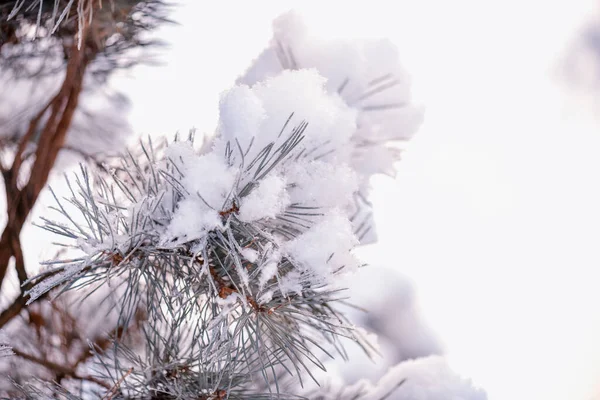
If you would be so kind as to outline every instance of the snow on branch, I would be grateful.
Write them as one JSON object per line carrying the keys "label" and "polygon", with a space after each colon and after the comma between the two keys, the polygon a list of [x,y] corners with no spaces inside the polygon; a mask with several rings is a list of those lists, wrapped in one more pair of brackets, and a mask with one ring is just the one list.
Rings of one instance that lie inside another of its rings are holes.
{"label": "snow on branch", "polygon": [[284,71],[311,68],[316,69],[326,80],[326,90],[337,97],[356,113],[357,125],[351,135],[349,164],[358,175],[359,190],[355,196],[355,209],[354,228],[362,243],[369,243],[375,240],[368,199],[370,177],[375,174],[395,175],[394,163],[399,160],[401,151],[398,144],[411,138],[422,122],[423,108],[411,103],[410,78],[399,62],[397,48],[387,40],[327,39],[313,36],[298,13],[289,12],[276,19],[273,25],[273,37],[269,45],[258,57],[238,81],[250,85],[280,74]]}
{"label": "snow on branch", "polygon": [[406,361],[391,368],[385,376],[374,386],[369,389],[367,398],[375,399],[380,398],[396,386],[400,379],[404,380],[403,384],[389,396],[389,400],[445,400],[449,399],[462,400],[486,400],[487,396],[484,391],[474,386],[470,380],[464,378],[452,371],[442,356],[431,356],[415,360]]}
{"label": "snow on branch", "polygon": [[373,400],[488,400],[485,391],[473,385],[471,381],[463,377],[451,370],[443,356],[430,356],[418,359],[405,361],[390,368],[386,374],[374,383],[367,380],[362,380],[350,385],[327,385],[308,393],[307,397],[314,400],[342,399]]}
{"label": "snow on branch", "polygon": [[[351,338],[369,355],[378,352],[365,331],[354,327],[336,305],[347,298],[340,277],[362,266],[352,249],[374,239],[368,201],[370,176],[380,173],[392,174],[400,153],[397,143],[410,139],[422,120],[422,108],[412,105],[409,80],[399,64],[395,48],[387,41],[314,40],[297,15],[289,12],[274,23],[274,39],[235,86],[221,96],[217,134],[209,149],[195,150],[193,137],[162,144],[145,143],[119,158],[118,166],[107,162],[94,171],[84,168],[67,178],[69,193],[64,197],[54,193],[53,215],[44,215],[41,225],[62,239],[63,259],[47,261],[45,271],[25,282],[29,305],[53,290],[89,293],[109,297],[110,319],[116,326],[100,347],[91,341],[84,361],[75,365],[85,372],[90,387],[109,388],[108,398],[300,399],[305,392],[312,399],[336,398],[418,400],[484,400],[486,394],[453,373],[441,357],[430,357],[398,364],[376,384],[364,381],[342,387],[321,387],[312,392],[308,380],[318,383],[315,369],[325,370],[325,357],[346,356],[342,338]],[[140,341],[121,341],[135,324]],[[79,398],[64,386],[57,389],[65,398]],[[46,393],[44,388],[20,386],[27,393]]]}
{"label": "snow on branch", "polygon": [[[173,300],[198,299],[186,315],[195,315],[198,328],[226,338],[230,352],[243,350],[239,356],[249,374],[258,359],[261,365],[289,364],[298,377],[310,372],[310,365],[324,368],[315,351],[329,353],[319,342],[337,346],[338,336],[352,337],[368,351],[370,345],[356,334],[352,327],[330,303],[344,296],[335,285],[337,275],[358,268],[359,264],[351,249],[359,243],[352,230],[349,209],[358,186],[356,175],[347,164],[352,134],[356,128],[354,111],[324,89],[324,80],[314,71],[288,71],[252,87],[238,86],[223,96],[221,107],[220,135],[211,152],[199,155],[189,141],[175,141],[157,155],[151,146],[142,145],[143,162],[130,154],[124,157],[120,169],[112,174],[111,181],[102,175],[94,176],[84,169],[70,181],[71,197],[58,200],[54,209],[61,215],[60,221],[45,219],[45,228],[64,237],[73,254],[70,259],[49,262],[48,276],[29,291],[29,303],[61,284],[67,289],[113,280],[128,287],[117,304],[128,305],[143,301],[149,303],[149,320],[163,321],[166,306],[174,316]],[[121,319],[128,321],[131,317],[123,305]],[[223,351],[210,346],[210,351]]]}

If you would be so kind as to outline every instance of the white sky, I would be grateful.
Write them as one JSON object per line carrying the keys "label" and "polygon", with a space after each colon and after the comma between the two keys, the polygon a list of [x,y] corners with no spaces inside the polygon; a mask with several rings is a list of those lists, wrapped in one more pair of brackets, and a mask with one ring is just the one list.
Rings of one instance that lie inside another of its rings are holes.
{"label": "white sky", "polygon": [[[600,130],[583,111],[566,107],[569,102],[553,82],[552,67],[591,7],[591,1],[483,1],[447,0],[370,1],[358,5],[329,1],[296,3],[325,35],[337,30],[356,36],[388,36],[398,44],[414,77],[416,95],[427,107],[426,121],[399,165],[398,179],[376,179],[374,195],[380,243],[360,252],[368,262],[396,268],[416,281],[422,312],[444,341],[452,366],[487,389],[490,400],[591,400],[594,383],[600,376],[600,323],[598,279],[600,231],[600,156]],[[270,20],[296,2],[288,1],[230,1],[210,2],[181,0],[188,5],[174,16],[182,26],[163,29],[173,46],[165,56],[168,66],[135,69],[132,79],[119,79],[118,87],[129,94],[133,102],[132,121],[137,132],[170,134],[194,126],[207,131],[215,125],[218,94],[227,88],[271,37]]]}

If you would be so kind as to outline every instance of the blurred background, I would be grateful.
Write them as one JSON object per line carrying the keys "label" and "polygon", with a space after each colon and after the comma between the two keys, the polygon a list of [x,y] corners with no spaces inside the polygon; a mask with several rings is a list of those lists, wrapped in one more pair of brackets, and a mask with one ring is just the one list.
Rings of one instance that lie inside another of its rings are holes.
{"label": "blurred background", "polygon": [[[391,365],[401,360],[433,354],[445,354],[452,368],[486,390],[490,399],[600,400],[600,273],[600,118],[600,2],[589,0],[425,1],[279,1],[179,2],[171,16],[179,25],[165,25],[153,34],[170,44],[161,51],[160,66],[140,66],[112,75],[109,85],[129,97],[131,105],[127,117],[133,132],[148,135],[168,135],[194,127],[201,133],[215,131],[219,97],[270,41],[272,19],[292,7],[304,14],[310,27],[325,36],[388,37],[398,46],[404,65],[412,75],[415,99],[426,106],[425,122],[407,148],[395,179],[378,177],[371,183],[379,243],[358,249],[358,254],[370,265],[348,282],[356,302],[371,312],[354,316],[358,323],[378,331],[386,358],[375,364],[352,352],[351,362],[332,365],[331,369],[351,380],[362,377],[377,378]],[[28,225],[24,234],[39,235],[39,241],[25,252],[30,264],[51,254],[48,249],[52,236]]]}

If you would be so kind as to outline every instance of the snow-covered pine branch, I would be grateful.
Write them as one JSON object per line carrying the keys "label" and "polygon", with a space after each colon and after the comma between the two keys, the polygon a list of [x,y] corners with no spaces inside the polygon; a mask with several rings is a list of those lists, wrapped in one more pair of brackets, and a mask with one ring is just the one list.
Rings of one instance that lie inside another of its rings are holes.
{"label": "snow-covered pine branch", "polygon": [[296,14],[289,13],[276,20],[274,40],[235,86],[221,96],[218,132],[209,147],[196,148],[193,137],[156,145],[149,141],[119,158],[120,165],[107,164],[91,170],[84,168],[68,179],[69,195],[55,194],[54,216],[43,217],[43,227],[61,237],[66,253],[61,259],[48,261],[46,270],[26,282],[29,305],[53,291],[77,298],[90,307],[92,297],[101,297],[105,315],[96,319],[116,326],[103,340],[89,341],[85,359],[63,374],[86,384],[75,385],[40,382],[15,384],[28,397],[77,399],[103,396],[114,399],[305,399],[353,398],[363,400],[403,399],[430,400],[453,397],[462,400],[480,400],[486,397],[435,358],[400,364],[375,385],[362,381],[353,385],[310,388],[310,380],[319,383],[314,368],[325,370],[324,357],[347,357],[341,339],[351,338],[369,354],[377,351],[362,329],[356,329],[336,306],[345,296],[340,277],[362,265],[352,252],[355,247],[373,240],[368,199],[370,177],[376,173],[392,174],[400,153],[395,142],[408,140],[421,122],[422,109],[411,105],[408,80],[399,65],[395,49],[386,41],[315,41]]}
{"label": "snow-covered pine branch", "polygon": [[423,107],[414,104],[411,100],[411,90],[410,77],[400,63],[397,49],[390,41],[381,39],[326,39],[313,35],[298,12],[290,11],[277,18],[273,24],[273,37],[269,45],[255,60],[238,82],[251,85],[270,77],[276,76],[285,70],[315,68],[326,80],[326,90],[330,93],[336,95],[356,113],[356,128],[351,136],[350,156],[348,163],[358,176],[359,189],[355,195],[353,226],[362,244],[373,243],[376,239],[368,197],[370,190],[369,180],[373,174],[395,175],[394,163],[400,159],[402,143],[411,138],[423,121]]}
{"label": "snow-covered pine branch", "polygon": [[85,168],[71,183],[71,198],[57,200],[56,210],[63,216],[61,221],[46,220],[46,228],[66,238],[78,255],[62,262],[52,261],[52,275],[29,291],[30,303],[58,285],[66,283],[66,288],[103,284],[108,280],[129,288],[116,303],[125,322],[131,318],[131,305],[143,301],[148,304],[150,321],[161,323],[178,313],[171,303],[180,302],[191,307],[185,315],[197,317],[197,329],[205,335],[209,331],[227,337],[228,354],[245,350],[238,359],[248,374],[259,360],[264,375],[266,366],[289,364],[299,377],[310,372],[310,363],[322,367],[318,353],[329,352],[320,343],[338,344],[338,335],[354,337],[352,328],[330,303],[343,295],[335,284],[335,276],[360,266],[350,251],[358,242],[353,233],[349,213],[353,195],[358,188],[356,175],[348,165],[351,149],[351,138],[356,129],[356,113],[337,97],[324,91],[324,79],[313,70],[285,72],[252,87],[237,86],[222,97],[218,140],[209,154],[197,154],[189,141],[171,143],[160,157],[149,148],[144,149],[146,167],[132,157],[125,158],[122,168],[128,179],[113,175],[113,183],[100,176],[93,179]]}

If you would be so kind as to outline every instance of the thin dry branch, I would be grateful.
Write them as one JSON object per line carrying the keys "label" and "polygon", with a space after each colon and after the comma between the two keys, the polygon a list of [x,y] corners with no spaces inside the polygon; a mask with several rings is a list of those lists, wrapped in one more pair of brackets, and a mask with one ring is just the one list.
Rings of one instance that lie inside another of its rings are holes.
{"label": "thin dry branch", "polygon": [[[67,132],[71,124],[77,106],[86,68],[97,52],[97,48],[91,45],[80,48],[73,42],[63,83],[57,95],[31,120],[28,131],[20,141],[12,167],[4,173],[7,199],[8,222],[0,238],[0,286],[3,281],[11,258],[15,257],[17,261],[17,268],[21,282],[26,280],[25,268],[22,262],[19,237],[24,224],[32,209],[41,191],[46,184],[59,152],[64,144]],[[38,142],[32,169],[36,173],[30,175],[27,182],[22,188],[18,187],[18,181],[22,168],[22,156],[42,117],[49,111],[50,109],[50,114],[43,128]],[[89,26],[85,26],[81,33],[83,40],[88,36]],[[88,13],[93,11],[89,8]]]}
{"label": "thin dry branch", "polygon": [[109,387],[110,391],[104,398],[103,396],[103,400],[111,400],[117,392],[122,382],[133,372],[134,368],[132,366],[115,384],[112,388],[110,388]]}
{"label": "thin dry branch", "polygon": [[12,349],[14,355],[42,366],[53,372],[58,373],[63,376],[78,380],[93,382],[105,388],[110,390],[111,386],[107,383],[95,377],[87,375],[80,375],[76,372],[74,367],[67,366],[52,362],[21,351],[15,348]]}

